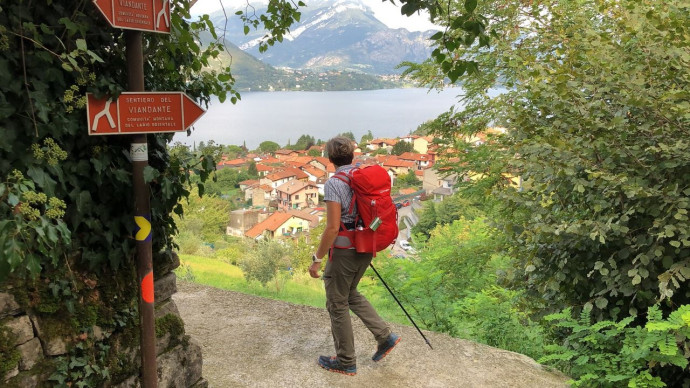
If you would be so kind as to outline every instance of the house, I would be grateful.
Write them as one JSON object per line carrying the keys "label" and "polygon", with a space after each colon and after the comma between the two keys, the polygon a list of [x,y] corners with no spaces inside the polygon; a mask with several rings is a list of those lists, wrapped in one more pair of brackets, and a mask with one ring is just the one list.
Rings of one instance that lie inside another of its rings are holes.
{"label": "house", "polygon": [[307,209],[310,211],[302,210],[288,210],[287,212],[295,217],[303,219],[309,221],[309,229],[317,228],[321,219],[321,212],[315,209]]}
{"label": "house", "polygon": [[331,163],[329,159],[324,157],[315,157],[309,164],[326,172],[328,177],[331,177],[335,172],[335,166]]}
{"label": "house", "polygon": [[216,165],[217,169],[220,170],[226,168],[233,168],[238,169],[247,166],[249,162],[245,159],[239,159],[227,160],[223,160]]}
{"label": "house", "polygon": [[399,159],[414,162],[418,171],[426,168],[430,166],[431,162],[429,155],[410,152],[405,152],[399,156]]}
{"label": "house", "polygon": [[300,209],[314,207],[318,204],[318,188],[315,183],[308,181],[302,181],[293,179],[276,188],[276,196],[279,206],[284,209]]}
{"label": "house", "polygon": [[226,228],[226,234],[234,236],[241,237],[250,229],[261,221],[265,220],[267,218],[267,214],[259,210],[253,209],[242,209],[238,210],[230,211],[230,221]]}
{"label": "house", "polygon": [[246,192],[247,189],[258,185],[260,181],[256,180],[250,179],[249,180],[245,180],[238,183],[239,188],[242,192]]}
{"label": "house", "polygon": [[280,149],[275,151],[275,157],[279,160],[284,160],[293,157],[299,156],[299,155],[296,151],[292,150],[284,149]]}
{"label": "house", "polygon": [[264,176],[276,170],[276,167],[273,167],[262,164],[257,163],[256,166],[259,177]]}
{"label": "house", "polygon": [[305,172],[299,169],[295,168],[286,168],[276,172],[271,173],[260,179],[260,184],[264,184],[269,185],[274,189],[287,182],[294,179],[305,181],[307,181],[309,177]]}
{"label": "house", "polygon": [[458,175],[454,173],[445,176],[441,174],[433,168],[427,168],[424,172],[422,183],[422,188],[428,194],[434,194],[434,200],[440,200],[447,196],[454,194],[454,187],[458,180]]}
{"label": "house", "polygon": [[314,157],[310,163],[309,164],[324,171],[327,171],[327,167],[328,165],[332,165],[327,157]]}
{"label": "house", "polygon": [[300,169],[305,172],[308,176],[308,180],[314,182],[315,182],[320,178],[324,177],[327,175],[326,171],[320,169],[310,164],[303,166]]}
{"label": "house", "polygon": [[430,145],[433,139],[433,137],[429,136],[423,136],[425,137],[419,137],[415,138],[412,142],[414,150],[421,154],[427,154]]}
{"label": "house", "polygon": [[386,148],[389,153],[392,148],[398,141],[397,139],[378,138],[371,140],[367,146],[368,149],[373,150],[377,150],[382,148]]}
{"label": "house", "polygon": [[415,170],[416,168],[415,162],[403,160],[396,156],[392,156],[385,159],[382,165],[385,169],[392,171],[397,176],[403,175],[409,173],[409,171]]}
{"label": "house", "polygon": [[262,222],[260,222],[243,234],[250,238],[257,240],[263,238],[272,238],[295,235],[298,233],[308,231],[311,220],[303,218],[299,216],[285,212],[275,212]]}
{"label": "house", "polygon": [[275,190],[271,186],[267,185],[258,185],[247,191],[250,193],[250,198],[252,201],[252,205],[256,207],[267,207],[271,199],[275,194]]}
{"label": "house", "polygon": [[294,156],[284,160],[286,164],[287,165],[295,167],[300,167],[308,164],[312,161],[313,157],[305,156]]}

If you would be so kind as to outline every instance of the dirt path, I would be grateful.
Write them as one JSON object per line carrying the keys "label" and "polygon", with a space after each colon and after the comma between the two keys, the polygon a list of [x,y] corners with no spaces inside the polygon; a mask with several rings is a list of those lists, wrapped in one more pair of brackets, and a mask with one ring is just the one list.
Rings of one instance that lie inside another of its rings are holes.
{"label": "dirt path", "polygon": [[371,335],[358,318],[353,317],[358,364],[358,375],[351,377],[325,371],[316,364],[317,356],[334,354],[327,311],[184,282],[178,282],[178,291],[173,297],[186,324],[186,331],[201,345],[203,353],[203,375],[213,387],[426,387],[565,387],[566,377],[546,371],[526,356],[435,333],[424,333],[435,348],[431,351],[413,327],[394,325],[394,331],[402,335],[402,341],[387,358],[376,364],[370,359],[376,345]]}

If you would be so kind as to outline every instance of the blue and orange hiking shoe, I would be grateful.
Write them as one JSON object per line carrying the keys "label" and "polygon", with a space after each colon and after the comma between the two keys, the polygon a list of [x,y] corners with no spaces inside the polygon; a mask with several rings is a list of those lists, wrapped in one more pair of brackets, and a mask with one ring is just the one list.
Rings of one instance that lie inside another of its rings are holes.
{"label": "blue and orange hiking shoe", "polygon": [[355,365],[351,366],[345,366],[341,364],[335,356],[331,357],[325,356],[320,356],[318,360],[319,365],[323,368],[329,371],[343,374],[347,375],[352,376],[356,375],[356,370],[357,370]]}
{"label": "blue and orange hiking shoe", "polygon": [[402,338],[394,333],[391,333],[385,342],[379,344],[376,353],[372,357],[372,361],[379,361],[389,354]]}

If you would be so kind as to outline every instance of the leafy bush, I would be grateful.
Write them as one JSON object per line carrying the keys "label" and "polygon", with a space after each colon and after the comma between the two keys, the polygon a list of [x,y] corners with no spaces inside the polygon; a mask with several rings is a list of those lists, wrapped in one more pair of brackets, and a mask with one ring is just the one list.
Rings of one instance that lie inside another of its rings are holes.
{"label": "leafy bush", "polygon": [[540,359],[539,362],[555,365],[574,378],[572,382],[573,386],[630,387],[666,387],[667,383],[673,386],[688,386],[690,379],[684,371],[687,367],[690,356],[688,345],[690,338],[690,305],[681,306],[664,319],[657,304],[649,308],[647,315],[647,323],[643,326],[630,326],[637,318],[631,316],[619,321],[604,320],[593,324],[590,311],[582,311],[578,319],[573,318],[572,310],[568,308],[559,313],[547,316],[545,320],[555,322],[556,327],[567,330],[568,334],[563,345],[550,345],[546,349],[550,354]]}
{"label": "leafy bush", "polygon": [[289,262],[287,255],[288,253],[285,247],[281,242],[273,240],[263,240],[256,245],[255,249],[251,251],[243,258],[239,262],[241,268],[247,281],[255,280],[260,282],[265,287],[269,281],[275,280],[276,291],[280,291],[281,282],[278,276],[281,269],[287,269]]}
{"label": "leafy bush", "polygon": [[456,328],[458,337],[467,338],[495,347],[524,354],[536,359],[544,355],[544,347],[547,340],[545,330],[537,323],[532,321],[526,312],[519,309],[521,293],[496,286],[492,286],[456,302],[452,321]]}

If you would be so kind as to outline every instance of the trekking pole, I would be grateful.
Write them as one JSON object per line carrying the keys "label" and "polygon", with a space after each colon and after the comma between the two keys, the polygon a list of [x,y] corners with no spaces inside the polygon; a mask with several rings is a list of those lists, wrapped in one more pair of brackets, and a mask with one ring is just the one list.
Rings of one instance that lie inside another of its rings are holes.
{"label": "trekking pole", "polygon": [[433,350],[433,348],[429,341],[408,313],[396,296],[378,272],[371,263],[370,265],[372,269],[381,281],[385,287],[393,297],[405,314],[410,321],[414,326],[425,341],[428,346]]}

